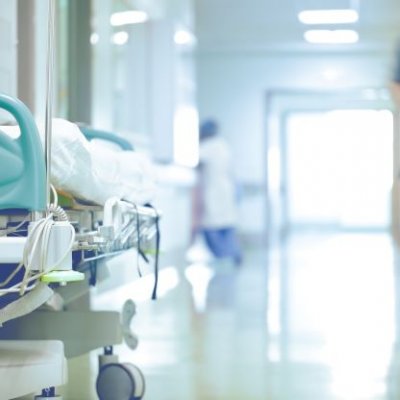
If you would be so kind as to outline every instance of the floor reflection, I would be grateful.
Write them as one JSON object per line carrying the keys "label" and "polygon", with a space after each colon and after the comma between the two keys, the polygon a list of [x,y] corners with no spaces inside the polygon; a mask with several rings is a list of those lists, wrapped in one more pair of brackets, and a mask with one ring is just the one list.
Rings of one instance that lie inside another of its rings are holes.
{"label": "floor reflection", "polygon": [[[344,235],[307,235],[291,237],[285,247],[276,249],[277,254],[272,257],[269,282],[280,281],[280,310],[271,306],[267,312],[280,316],[280,329],[275,329],[269,348],[269,361],[275,360],[277,367],[286,364],[293,370],[304,368],[299,374],[293,373],[295,380],[301,375],[300,383],[293,382],[287,389],[308,398],[350,399],[384,399],[393,398],[389,393],[388,373],[395,340],[395,307],[393,247],[390,238],[383,234],[348,234]],[[274,393],[273,398],[290,398],[290,394],[284,395]],[[315,376],[305,373],[306,368],[314,370]],[[315,394],[307,393],[307,387],[314,387]],[[280,373],[280,380],[286,380],[286,373]]]}
{"label": "floor reflection", "polygon": [[121,348],[122,359],[136,363],[143,369],[147,379],[147,399],[152,400],[361,400],[390,400],[400,398],[399,367],[400,354],[397,344],[397,321],[399,298],[399,283],[394,250],[390,237],[385,234],[329,234],[319,235],[292,235],[285,243],[270,249],[254,249],[247,252],[245,264],[240,268],[224,263],[195,263],[177,268],[174,283],[158,302],[140,301],[133,327],[141,339],[139,348],[134,352]]}

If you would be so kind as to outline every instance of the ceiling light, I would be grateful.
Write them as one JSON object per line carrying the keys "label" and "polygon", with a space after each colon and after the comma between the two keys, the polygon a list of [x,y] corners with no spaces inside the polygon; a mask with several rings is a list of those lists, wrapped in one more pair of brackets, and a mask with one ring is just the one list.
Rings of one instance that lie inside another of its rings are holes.
{"label": "ceiling light", "polygon": [[193,34],[190,32],[186,30],[179,30],[175,32],[174,37],[174,42],[179,45],[187,45],[194,44],[196,40]]}
{"label": "ceiling light", "polygon": [[334,68],[328,68],[324,70],[323,70],[322,74],[325,79],[332,82],[338,80],[338,79],[341,75],[341,72],[338,70]]}
{"label": "ceiling light", "polygon": [[305,24],[339,24],[354,23],[358,21],[359,17],[357,11],[352,9],[334,9],[330,10],[308,10],[300,12],[298,16],[299,21]]}
{"label": "ceiling light", "polygon": [[97,44],[99,40],[99,35],[97,33],[93,32],[90,37],[90,43],[93,45]]}
{"label": "ceiling light", "polygon": [[113,33],[112,42],[116,45],[122,45],[126,44],[129,38],[129,34],[128,33],[124,31],[121,31],[114,34]]}
{"label": "ceiling light", "polygon": [[358,42],[359,36],[357,32],[353,30],[309,30],[304,33],[304,37],[306,41],[310,43],[321,44],[350,44]]}
{"label": "ceiling light", "polygon": [[146,12],[142,11],[133,10],[129,11],[126,11],[113,13],[110,18],[110,22],[112,26],[119,26],[131,24],[135,24],[142,23],[148,20],[148,16]]}

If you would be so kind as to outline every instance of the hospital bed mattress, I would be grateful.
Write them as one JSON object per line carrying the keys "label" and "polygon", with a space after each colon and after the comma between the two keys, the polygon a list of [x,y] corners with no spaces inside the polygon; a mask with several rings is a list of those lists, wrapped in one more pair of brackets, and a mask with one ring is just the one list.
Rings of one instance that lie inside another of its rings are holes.
{"label": "hospital bed mattress", "polygon": [[[82,132],[78,125],[62,119],[53,119],[52,132],[51,180],[56,189],[69,193],[75,197],[103,205],[111,196],[126,200],[135,204],[142,204],[151,203],[155,196],[156,180],[155,170],[150,160],[144,153],[111,148],[107,143],[100,141],[89,141]],[[18,126],[0,126],[0,131],[15,139],[19,137],[20,131]],[[41,140],[44,148],[44,126],[38,125]]]}

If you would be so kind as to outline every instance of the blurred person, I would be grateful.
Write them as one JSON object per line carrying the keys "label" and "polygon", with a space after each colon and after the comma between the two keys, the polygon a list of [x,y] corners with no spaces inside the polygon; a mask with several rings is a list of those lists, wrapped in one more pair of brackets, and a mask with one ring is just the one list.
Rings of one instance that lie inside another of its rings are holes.
{"label": "blurred person", "polygon": [[391,81],[391,90],[393,99],[398,109],[400,109],[400,41],[397,45],[395,53],[394,66],[395,64],[394,69]]}
{"label": "blurred person", "polygon": [[203,122],[200,127],[200,157],[198,171],[198,184],[195,193],[194,235],[202,234],[206,245],[216,259],[231,258],[236,265],[242,264],[242,253],[236,231],[237,215],[237,206],[236,185],[234,177],[231,154],[228,144],[219,134],[219,128],[216,121],[209,119]]}

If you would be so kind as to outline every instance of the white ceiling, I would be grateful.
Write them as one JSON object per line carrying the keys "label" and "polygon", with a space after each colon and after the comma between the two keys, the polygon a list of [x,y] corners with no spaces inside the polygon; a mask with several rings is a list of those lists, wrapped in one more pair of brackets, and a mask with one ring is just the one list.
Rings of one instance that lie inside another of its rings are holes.
{"label": "white ceiling", "polygon": [[[274,51],[304,51],[323,50],[327,52],[332,51],[387,51],[393,47],[393,43],[400,35],[400,0],[346,0],[358,2],[360,20],[355,24],[337,26],[341,28],[349,28],[356,29],[360,35],[360,42],[353,45],[339,46],[335,45],[323,46],[309,45],[304,42],[303,34],[306,29],[297,19],[297,14],[299,10],[307,8],[310,0],[195,0],[196,8],[196,31],[200,50],[243,50],[262,49]],[[337,3],[337,8],[341,7],[343,0],[330,0]],[[314,4],[318,2],[326,5],[327,0],[313,0]]]}

